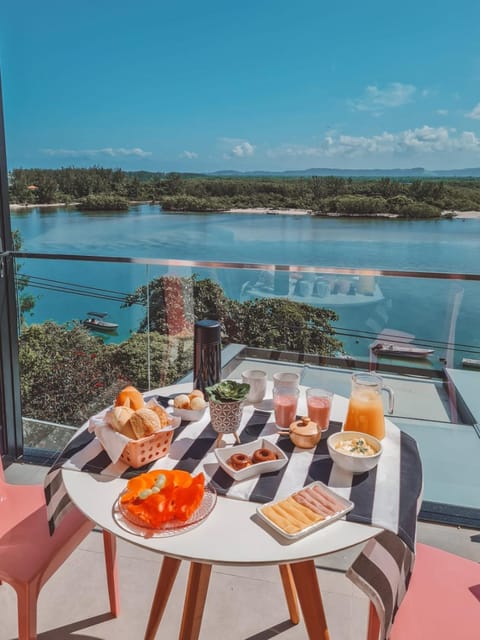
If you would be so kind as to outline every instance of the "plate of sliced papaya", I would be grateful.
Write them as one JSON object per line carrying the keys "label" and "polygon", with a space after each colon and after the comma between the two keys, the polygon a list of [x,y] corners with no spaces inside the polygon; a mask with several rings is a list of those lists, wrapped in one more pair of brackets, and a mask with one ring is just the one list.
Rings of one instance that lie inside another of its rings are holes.
{"label": "plate of sliced papaya", "polygon": [[164,470],[160,469],[143,473],[130,479],[113,506],[113,516],[118,525],[129,532],[146,537],[157,537],[170,536],[185,532],[199,525],[211,512],[215,506],[217,497],[214,488],[205,485],[203,473],[193,476],[188,472],[180,470]]}

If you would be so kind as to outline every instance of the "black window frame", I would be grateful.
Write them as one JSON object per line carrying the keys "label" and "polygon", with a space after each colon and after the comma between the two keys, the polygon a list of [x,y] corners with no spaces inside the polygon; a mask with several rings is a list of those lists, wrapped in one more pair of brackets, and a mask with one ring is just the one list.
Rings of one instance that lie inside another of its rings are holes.
{"label": "black window frame", "polygon": [[12,253],[14,251],[13,238],[11,230],[8,191],[8,177],[1,77],[0,78],[0,453],[8,459],[17,459],[23,455],[24,444],[21,411],[20,378],[19,372],[17,310],[15,279],[15,263]]}

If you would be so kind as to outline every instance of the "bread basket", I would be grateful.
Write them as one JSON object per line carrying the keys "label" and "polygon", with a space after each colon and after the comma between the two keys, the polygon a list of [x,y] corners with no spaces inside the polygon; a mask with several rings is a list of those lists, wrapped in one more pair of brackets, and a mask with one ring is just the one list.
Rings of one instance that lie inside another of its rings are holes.
{"label": "bread basket", "polygon": [[126,445],[120,457],[123,462],[131,467],[137,469],[153,461],[161,458],[168,454],[173,436],[174,429],[180,425],[180,419],[173,417],[172,420],[173,424],[149,436],[136,440],[130,440]]}

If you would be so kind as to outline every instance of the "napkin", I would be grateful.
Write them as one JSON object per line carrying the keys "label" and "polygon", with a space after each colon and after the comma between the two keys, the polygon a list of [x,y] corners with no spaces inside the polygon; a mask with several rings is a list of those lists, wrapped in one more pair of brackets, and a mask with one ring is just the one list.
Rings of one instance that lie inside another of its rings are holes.
{"label": "napkin", "polygon": [[96,416],[89,419],[88,431],[95,433],[96,436],[114,464],[118,461],[125,447],[131,440],[122,434],[114,430],[107,424],[103,418]]}

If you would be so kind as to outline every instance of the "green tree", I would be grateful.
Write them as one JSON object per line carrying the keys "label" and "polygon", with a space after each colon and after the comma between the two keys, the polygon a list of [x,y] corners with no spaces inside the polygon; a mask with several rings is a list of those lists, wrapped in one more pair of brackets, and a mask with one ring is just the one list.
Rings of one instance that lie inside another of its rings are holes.
{"label": "green tree", "polygon": [[[24,324],[26,314],[31,315],[35,305],[35,296],[23,292],[28,286],[30,281],[29,277],[21,272],[22,265],[17,261],[15,267],[16,272],[15,281],[18,294],[19,304],[19,322],[20,328]],[[17,229],[12,232],[14,251],[20,251],[22,246],[22,238],[20,233]]]}
{"label": "green tree", "polygon": [[237,315],[231,317],[228,326],[229,333],[228,337],[229,341],[267,349],[284,350],[297,353],[306,353],[330,356],[342,349],[342,343],[334,337],[335,333],[331,323],[339,318],[337,314],[331,310],[311,306],[280,298],[265,298],[244,302],[236,307]]}
{"label": "green tree", "polygon": [[99,338],[93,337],[81,326],[58,325],[50,321],[43,324],[24,327],[19,338],[19,359],[21,378],[22,409],[23,416],[76,426],[83,424],[87,418],[110,404],[115,397],[118,390],[126,384],[126,380],[119,369],[112,364],[110,354],[112,349]]}
{"label": "green tree", "polygon": [[186,278],[161,277],[151,282],[148,288],[142,286],[126,300],[125,307],[134,304],[149,305],[149,314],[141,322],[139,331],[158,331],[163,334],[168,333],[168,320],[165,302],[165,290],[175,285],[183,290],[185,303],[182,309],[186,320],[185,326],[192,327],[195,319],[216,319],[222,324],[223,342],[245,344],[250,346],[324,355],[331,355],[342,348],[341,342],[334,338],[334,330],[331,323],[339,318],[333,311],[290,301],[286,299],[266,298],[242,303],[226,297],[221,287],[210,279],[199,280],[196,276]]}
{"label": "green tree", "polygon": [[[185,375],[192,369],[193,355],[193,341],[191,336],[177,338],[161,335],[156,331],[150,334],[142,333],[135,333],[127,340],[114,348],[110,361],[113,368],[121,371],[123,377],[131,381],[139,390],[146,390],[150,388],[172,384]],[[150,369],[150,378],[147,374]]]}

